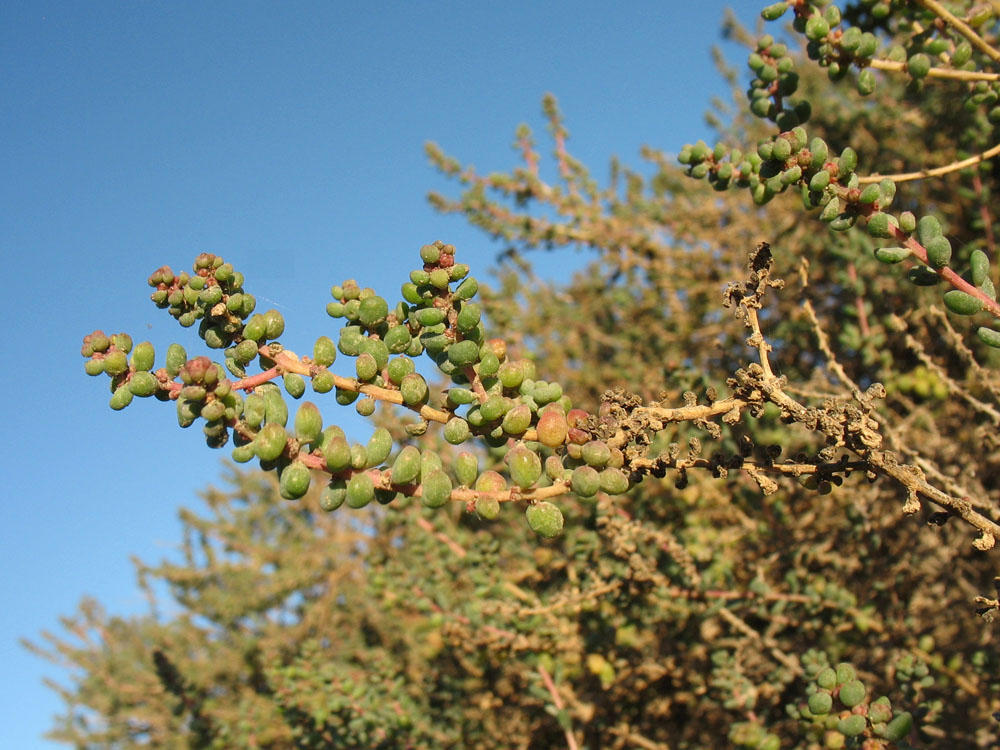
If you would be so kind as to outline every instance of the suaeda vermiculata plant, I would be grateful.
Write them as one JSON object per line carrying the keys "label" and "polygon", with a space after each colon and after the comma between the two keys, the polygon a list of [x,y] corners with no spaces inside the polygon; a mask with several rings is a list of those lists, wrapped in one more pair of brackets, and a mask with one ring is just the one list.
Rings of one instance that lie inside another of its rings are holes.
{"label": "suaeda vermiculata plant", "polygon": [[[221,563],[144,570],[167,581],[228,637],[206,639],[207,657],[176,647],[177,632],[164,628],[152,680],[174,696],[176,709],[209,738],[254,736],[205,706],[210,689],[231,691],[231,705],[255,705],[272,741],[467,747],[509,738],[526,747],[701,747],[718,745],[724,732],[736,748],[987,746],[997,659],[970,604],[989,617],[1000,605],[984,592],[984,559],[995,540],[997,388],[985,349],[919,287],[944,285],[944,309],[959,316],[995,314],[990,196],[995,112],[995,19],[981,7],[877,1],[837,8],[829,3],[782,2],[764,9],[766,21],[791,14],[812,64],[773,36],[751,39],[750,120],[735,122],[723,139],[758,147],[686,146],[679,171],[664,155],[648,151],[658,173],[649,180],[616,165],[604,190],[567,151],[567,134],[553,100],[545,100],[560,182],[545,183],[530,131],[517,132],[523,168],[482,177],[431,147],[432,160],[468,188],[459,199],[432,199],[512,244],[499,289],[477,288],[449,245],[425,245],[397,303],[349,281],[336,285],[327,312],[342,323],[303,357],[285,349],[281,315],[257,312],[238,272],[214,256],[199,256],[193,274],[153,273],[154,301],[200,332],[216,361],[171,347],[160,370],[148,345],[96,332],[85,345],[88,373],[111,375],[114,408],[143,395],[176,402],[180,424],[203,426],[208,443],[279,474],[275,494],[301,501],[282,504],[241,487],[234,495],[264,506],[240,524],[188,518],[192,535],[217,534],[226,549],[250,550],[234,585]],[[253,589],[303,592],[302,630],[293,636],[258,624],[254,641],[226,642],[262,604],[254,599],[220,607],[250,579]],[[520,249],[574,245],[597,249],[601,260],[558,294],[527,282]],[[308,401],[289,409],[309,388],[380,422],[368,442],[353,444]],[[341,519],[350,511],[375,520],[370,556],[354,568]],[[300,520],[313,512],[339,548],[326,554]],[[936,124],[919,154],[898,143],[926,129],[911,109]],[[247,691],[242,671],[257,648],[268,665],[252,668],[262,687]],[[324,554],[352,576],[350,588],[329,583]],[[257,569],[269,546],[277,550],[286,578]],[[525,514],[539,541],[508,520],[511,506]],[[127,715],[94,689],[90,705]],[[718,313],[723,282],[736,321]],[[933,526],[924,530],[898,518],[900,508]],[[87,609],[80,622],[105,630],[103,617]],[[122,646],[141,664],[143,637]],[[752,212],[738,186],[747,188],[764,213]],[[978,327],[983,345],[996,343],[989,324]],[[848,84],[871,108],[839,94]],[[803,205],[777,196],[798,187]],[[909,265],[907,282],[887,262]],[[270,516],[283,522],[256,538]],[[817,233],[817,213],[835,231]],[[310,549],[303,567],[291,550]],[[774,276],[771,249],[787,288]]]}

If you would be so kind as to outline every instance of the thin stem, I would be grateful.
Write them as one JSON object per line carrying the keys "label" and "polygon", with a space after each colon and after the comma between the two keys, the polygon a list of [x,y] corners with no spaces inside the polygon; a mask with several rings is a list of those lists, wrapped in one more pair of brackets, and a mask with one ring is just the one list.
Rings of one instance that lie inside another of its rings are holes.
{"label": "thin stem", "polygon": [[974,46],[996,62],[1000,62],[1000,52],[983,40],[975,31],[936,0],[917,0],[917,2],[934,13],[964,36]]}
{"label": "thin stem", "polygon": [[[970,71],[948,68],[931,67],[927,73],[927,77],[963,81],[995,81],[1000,80],[1000,74],[980,71]],[[867,63],[869,67],[885,71],[898,72],[907,72],[907,63],[881,59],[874,59]]]}
{"label": "thin stem", "polygon": [[944,175],[978,164],[1000,154],[1000,143],[986,151],[972,157],[940,167],[913,172],[887,175],[873,174],[859,178],[859,184],[877,183],[883,179],[888,178],[896,182],[908,181]]}
{"label": "thin stem", "polygon": [[[562,699],[551,676],[544,666],[538,665],[538,671],[547,690],[552,697],[556,709],[560,711],[564,710],[564,704]],[[566,728],[564,732],[569,750],[578,750],[578,746],[575,737],[570,729]]]}
{"label": "thin stem", "polygon": [[[952,269],[947,267],[933,269],[939,276],[953,287],[974,297],[983,304],[983,308],[995,317],[1000,319],[1000,305],[982,290],[964,279]],[[897,227],[889,225],[894,238],[900,240],[924,265],[929,263],[926,249],[911,235]]]}

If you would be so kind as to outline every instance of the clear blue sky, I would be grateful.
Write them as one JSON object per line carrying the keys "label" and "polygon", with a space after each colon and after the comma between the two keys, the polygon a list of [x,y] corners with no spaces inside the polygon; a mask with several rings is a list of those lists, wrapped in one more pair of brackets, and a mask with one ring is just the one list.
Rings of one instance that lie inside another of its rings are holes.
{"label": "clear blue sky", "polygon": [[[540,101],[544,91],[557,94],[572,134],[571,147],[602,179],[612,154],[634,164],[642,143],[670,150],[709,134],[701,116],[713,95],[727,93],[711,62],[709,47],[718,40],[724,2],[561,3],[111,2],[10,1],[0,4],[0,247],[8,279],[0,301],[9,355],[0,396],[5,425],[0,578],[0,747],[27,750],[58,747],[39,739],[61,704],[40,680],[66,676],[23,650],[16,640],[56,626],[84,594],[95,596],[114,614],[143,611],[128,558],[160,559],[179,542],[178,506],[196,504],[196,491],[219,478],[222,455],[205,449],[199,433],[180,431],[169,407],[150,399],[113,414],[107,407],[107,379],[87,378],[79,352],[81,337],[96,327],[154,341],[161,353],[172,339],[194,348],[194,331],[183,331],[149,302],[145,277],[161,263],[184,269],[201,250],[218,253],[244,271],[261,310],[279,304],[289,323],[284,341],[295,350],[309,350],[316,336],[336,330],[323,311],[331,284],[349,277],[394,296],[420,245],[438,238],[455,243],[463,260],[483,270],[499,248],[455,217],[438,217],[424,201],[428,188],[451,189],[428,165],[421,146],[430,139],[487,172],[511,167],[517,158],[510,146],[516,125],[525,120],[541,132]],[[743,21],[753,23],[764,0],[729,2]],[[541,266],[550,276],[568,267],[565,254]],[[169,481],[153,481],[154,472],[170,474]]]}

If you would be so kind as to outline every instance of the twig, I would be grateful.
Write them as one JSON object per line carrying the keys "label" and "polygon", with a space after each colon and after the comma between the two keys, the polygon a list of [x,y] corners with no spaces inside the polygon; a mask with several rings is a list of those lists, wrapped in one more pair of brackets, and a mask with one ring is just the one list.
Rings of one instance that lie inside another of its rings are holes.
{"label": "twig", "polygon": [[[552,697],[554,705],[558,711],[564,710],[564,704],[562,699],[551,676],[544,666],[539,665],[537,670],[540,675],[547,690]],[[578,750],[578,745],[571,729],[565,728],[564,732],[569,750]]]}
{"label": "twig", "polygon": [[[1000,74],[977,71],[968,71],[951,68],[931,67],[927,73],[927,77],[964,81],[993,81],[1000,80]],[[897,72],[904,72],[907,68],[906,63],[881,59],[874,59],[867,63],[869,67],[886,71]]]}
{"label": "twig", "polygon": [[1000,62],[1000,52],[983,40],[975,31],[936,0],[917,0],[917,2],[934,13],[964,36],[974,46],[995,62]]}
{"label": "twig", "polygon": [[980,163],[1000,154],[1000,143],[986,151],[963,160],[939,167],[912,172],[886,175],[875,174],[859,177],[859,184],[867,184],[879,182],[883,179],[889,178],[895,182],[907,181],[939,176],[951,173]]}

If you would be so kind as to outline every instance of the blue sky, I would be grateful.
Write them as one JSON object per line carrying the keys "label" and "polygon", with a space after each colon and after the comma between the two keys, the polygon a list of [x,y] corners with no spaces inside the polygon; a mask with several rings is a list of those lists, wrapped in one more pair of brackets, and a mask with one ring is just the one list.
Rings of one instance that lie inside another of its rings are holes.
{"label": "blue sky", "polygon": [[[718,41],[724,2],[565,3],[59,2],[13,0],[0,4],[0,206],[0,247],[8,280],[0,302],[11,352],[0,396],[7,427],[0,529],[0,664],[0,746],[28,750],[59,747],[40,739],[61,703],[40,681],[63,674],[21,649],[16,640],[56,626],[86,593],[121,615],[143,611],[128,556],[154,560],[170,554],[179,540],[176,508],[197,503],[196,492],[219,478],[221,453],[207,451],[198,433],[178,430],[170,408],[151,399],[111,413],[105,378],[87,378],[78,352],[82,336],[97,327],[153,341],[161,353],[175,339],[194,351],[195,331],[183,331],[149,302],[145,277],[162,263],[185,269],[202,250],[220,254],[244,272],[261,310],[277,305],[289,321],[283,341],[300,352],[335,326],[323,313],[330,285],[351,277],[394,299],[420,245],[435,239],[450,241],[481,276],[500,248],[457,218],[435,215],[424,199],[428,189],[454,189],[431,170],[422,150],[427,139],[485,171],[505,170],[517,162],[511,146],[515,126],[525,120],[541,134],[540,99],[547,90],[556,94],[567,119],[572,149],[601,179],[612,154],[636,165],[643,143],[671,150],[709,134],[701,116],[713,95],[728,94],[710,59],[709,46]],[[728,2],[744,22],[753,23],[764,0]],[[573,265],[565,254],[543,259],[542,272],[555,277]],[[167,481],[151,481],[154,470],[170,475]]]}

